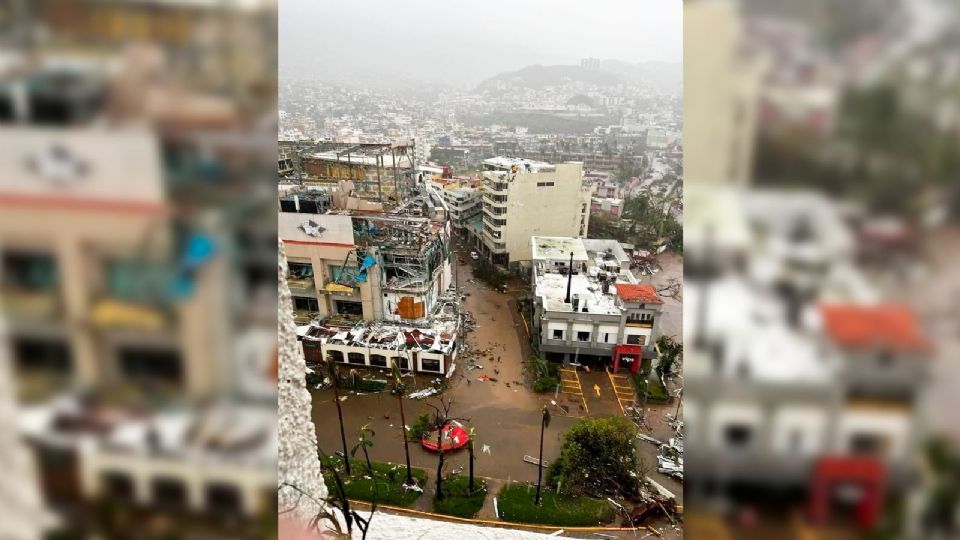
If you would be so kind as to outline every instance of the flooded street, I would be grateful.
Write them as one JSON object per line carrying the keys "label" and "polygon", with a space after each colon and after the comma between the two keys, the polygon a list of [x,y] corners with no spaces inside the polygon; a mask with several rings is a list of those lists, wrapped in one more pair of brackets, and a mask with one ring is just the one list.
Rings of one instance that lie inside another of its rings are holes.
{"label": "flooded street", "polygon": [[[562,435],[582,416],[598,417],[623,414],[608,376],[604,371],[577,372],[583,389],[583,399],[566,394],[535,394],[525,378],[524,363],[529,353],[527,326],[517,309],[513,295],[497,292],[473,280],[469,265],[459,266],[458,283],[465,296],[464,306],[476,320],[476,329],[465,335],[470,348],[458,357],[456,369],[442,398],[453,401],[451,415],[475,430],[476,475],[491,479],[491,492],[496,493],[502,483],[512,481],[536,482],[537,468],[523,460],[525,455],[537,457],[542,407],[548,406],[554,416],[544,435],[544,459],[549,463],[559,455]],[[348,447],[352,447],[361,426],[368,424],[376,433],[369,457],[376,461],[404,463],[404,453],[398,399],[388,393],[361,395],[348,392],[342,406]],[[316,424],[326,427],[317,430],[319,448],[328,455],[341,450],[338,428],[331,429],[337,422],[332,389],[313,392],[313,417]],[[652,467],[651,477],[676,494],[682,505],[682,484],[656,472],[656,446],[638,440],[637,448],[648,467]],[[409,445],[412,465],[426,470],[431,480],[435,477],[437,457],[412,441]],[[403,399],[407,425],[412,425],[419,414],[433,412],[428,403],[437,403],[436,396],[421,400]],[[654,431],[646,433],[658,438],[669,437],[673,430],[661,420],[665,410],[674,411],[670,405],[660,409],[652,404],[649,416]],[[445,473],[467,470],[467,451],[460,450],[447,454]],[[429,510],[431,488],[418,502],[416,508]],[[479,517],[494,519],[490,496]],[[470,353],[481,368],[467,369],[467,357]],[[570,414],[566,416],[560,406],[566,406]],[[582,408],[585,400],[589,414]]]}

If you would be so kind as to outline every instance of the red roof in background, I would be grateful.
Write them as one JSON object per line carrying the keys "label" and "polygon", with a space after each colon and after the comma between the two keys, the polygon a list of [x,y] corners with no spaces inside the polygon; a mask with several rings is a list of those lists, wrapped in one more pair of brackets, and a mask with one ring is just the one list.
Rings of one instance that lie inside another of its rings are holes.
{"label": "red roof in background", "polygon": [[925,352],[932,347],[920,327],[915,313],[907,307],[893,304],[871,306],[834,304],[820,307],[825,330],[832,339],[840,345],[853,348],[887,348],[904,351]]}
{"label": "red roof in background", "polygon": [[619,297],[625,301],[639,301],[649,303],[662,303],[662,301],[651,284],[635,284],[617,283],[615,286]]}

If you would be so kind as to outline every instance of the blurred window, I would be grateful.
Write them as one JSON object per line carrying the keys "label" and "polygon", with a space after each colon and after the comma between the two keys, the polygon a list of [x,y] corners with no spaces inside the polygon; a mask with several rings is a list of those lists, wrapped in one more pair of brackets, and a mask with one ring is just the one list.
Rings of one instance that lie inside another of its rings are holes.
{"label": "blurred window", "polygon": [[423,358],[421,361],[422,368],[424,371],[441,372],[441,361],[437,359]]}
{"label": "blurred window", "polygon": [[223,517],[237,517],[242,513],[241,500],[241,496],[239,490],[235,487],[231,485],[219,483],[215,483],[206,486],[206,500],[207,508],[212,514]]}
{"label": "blurred window", "polygon": [[17,369],[21,372],[46,372],[62,374],[70,374],[72,367],[72,360],[71,351],[65,340],[46,338],[14,338],[13,343],[14,356]]}
{"label": "blurred window", "polygon": [[52,254],[22,251],[8,251],[3,253],[0,271],[0,278],[4,287],[9,287],[22,290],[41,291],[55,289],[58,280],[56,262]]}
{"label": "blurred window", "polygon": [[335,362],[344,363],[344,355],[342,351],[336,350],[332,350],[327,353],[330,361]]}
{"label": "blurred window", "polygon": [[162,510],[171,511],[182,511],[187,509],[187,492],[185,484],[181,480],[174,478],[164,478],[155,478],[151,483],[152,500],[155,507]]}
{"label": "blurred window", "polygon": [[726,427],[724,431],[724,440],[727,447],[733,449],[744,449],[749,447],[752,442],[753,434],[752,428],[748,426],[740,424],[734,424]]}
{"label": "blurred window", "polygon": [[353,364],[357,364],[366,365],[366,360],[365,355],[361,353],[351,352],[348,355],[348,363]]}
{"label": "blurred window", "polygon": [[553,339],[562,340],[563,338],[563,330],[553,330]]}
{"label": "blurred window", "polygon": [[183,363],[179,352],[169,350],[135,347],[125,347],[119,350],[120,369],[123,377],[133,382],[142,383],[166,383],[181,384],[183,375]]}
{"label": "blurred window", "polygon": [[387,357],[382,355],[376,354],[372,354],[370,357],[370,365],[380,367],[387,367]]}
{"label": "blurred window", "polygon": [[105,497],[112,500],[127,502],[131,501],[134,497],[134,486],[130,475],[122,472],[114,471],[103,472],[101,478],[102,492]]}
{"label": "blurred window", "polygon": [[851,453],[860,455],[879,456],[884,455],[888,444],[887,438],[882,435],[861,432],[851,435],[849,447]]}

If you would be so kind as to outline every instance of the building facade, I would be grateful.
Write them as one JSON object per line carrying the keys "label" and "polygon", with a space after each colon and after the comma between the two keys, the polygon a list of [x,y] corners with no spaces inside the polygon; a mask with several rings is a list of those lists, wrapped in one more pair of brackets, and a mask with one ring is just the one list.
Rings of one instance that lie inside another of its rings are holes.
{"label": "building facade", "polygon": [[656,359],[655,341],[659,335],[658,323],[663,304],[651,285],[638,283],[629,270],[629,258],[616,240],[590,240],[554,237],[532,237],[531,244],[533,255],[532,286],[534,291],[533,330],[538,337],[540,351],[549,359],[565,361],[592,361],[616,370],[624,367],[635,373],[639,371],[642,361]]}
{"label": "building facade", "polygon": [[482,255],[497,265],[531,264],[532,258],[530,238],[536,236],[554,236],[585,237],[588,231],[592,188],[582,183],[582,165],[578,163],[564,163],[556,165],[522,159],[498,157],[484,161],[484,182],[482,200],[482,225],[477,236],[476,243]]}

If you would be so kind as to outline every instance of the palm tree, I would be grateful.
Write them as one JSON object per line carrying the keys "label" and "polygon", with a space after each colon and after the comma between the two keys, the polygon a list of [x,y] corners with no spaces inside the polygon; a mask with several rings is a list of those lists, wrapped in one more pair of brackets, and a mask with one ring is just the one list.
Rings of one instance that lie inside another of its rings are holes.
{"label": "palm tree", "polygon": [[351,451],[351,458],[355,455],[358,450],[362,450],[367,467],[368,474],[372,477],[373,475],[372,464],[369,457],[368,448],[373,446],[372,437],[376,434],[369,426],[369,424],[365,424],[360,429],[358,435],[358,442]]}
{"label": "palm tree", "polygon": [[333,385],[335,399],[335,403],[337,410],[341,437],[345,470],[348,476],[351,475],[350,461],[348,455],[341,404],[338,387],[339,382],[336,364],[331,358],[327,358],[327,362],[331,380]]}
{"label": "palm tree", "polygon": [[537,507],[540,503],[541,487],[542,480],[543,462],[543,444],[545,428],[549,425],[551,417],[549,411],[545,405],[542,411],[542,415],[540,439],[539,454],[537,488],[534,503]]}
{"label": "palm tree", "polygon": [[407,479],[406,477],[406,485],[414,485],[414,481],[412,476],[410,458],[406,428],[405,416],[403,404],[403,398],[405,391],[405,385],[402,381],[401,376],[401,372],[398,364],[395,359],[392,364],[392,372],[394,380],[394,386],[391,392],[397,397],[398,401],[401,419],[401,428],[405,454]]}

